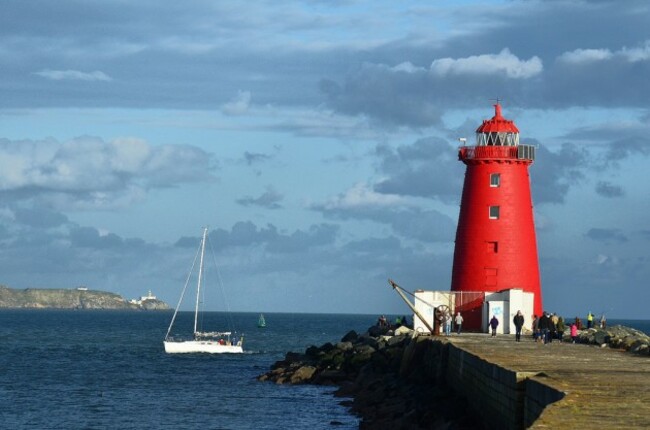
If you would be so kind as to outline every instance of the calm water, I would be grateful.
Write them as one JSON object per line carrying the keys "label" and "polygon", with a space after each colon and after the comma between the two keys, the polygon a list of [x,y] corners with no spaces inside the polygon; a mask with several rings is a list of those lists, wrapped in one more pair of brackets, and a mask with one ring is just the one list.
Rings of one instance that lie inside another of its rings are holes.
{"label": "calm water", "polygon": [[[287,351],[303,352],[307,346],[338,341],[350,328],[362,332],[375,322],[373,316],[290,314],[266,314],[267,328],[256,328],[258,314],[233,314],[233,321],[238,330],[245,334],[245,355],[168,355],[164,353],[162,341],[171,317],[171,312],[55,311],[0,310],[0,428],[77,429],[117,428],[122,429],[158,428],[179,429],[297,429],[358,428],[358,419],[347,412],[331,394],[332,388],[309,386],[282,386],[255,381],[257,376],[269,370],[271,364],[282,358]],[[206,314],[205,329],[219,329],[228,325],[223,313]],[[190,327],[193,314],[184,313],[179,316],[181,322]],[[331,421],[339,421],[342,425],[333,426]]]}

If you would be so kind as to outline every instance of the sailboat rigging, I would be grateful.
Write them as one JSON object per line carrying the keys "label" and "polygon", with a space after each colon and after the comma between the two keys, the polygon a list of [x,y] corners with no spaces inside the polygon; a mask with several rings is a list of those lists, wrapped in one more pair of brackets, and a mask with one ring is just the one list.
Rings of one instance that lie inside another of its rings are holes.
{"label": "sailboat rigging", "polygon": [[263,314],[260,314],[257,325],[260,328],[264,328],[266,327],[266,323],[265,318]]}
{"label": "sailboat rigging", "polygon": [[204,228],[201,242],[199,247],[200,255],[195,305],[193,337],[189,340],[177,339],[171,336],[171,332],[190,280],[197,259],[193,264],[180,297],[164,340],[165,353],[243,353],[243,336],[236,338],[231,331],[223,331],[225,332],[214,331],[210,332],[200,331],[199,324],[199,308],[200,298],[202,291],[202,284],[204,276],[204,259],[208,228]]}

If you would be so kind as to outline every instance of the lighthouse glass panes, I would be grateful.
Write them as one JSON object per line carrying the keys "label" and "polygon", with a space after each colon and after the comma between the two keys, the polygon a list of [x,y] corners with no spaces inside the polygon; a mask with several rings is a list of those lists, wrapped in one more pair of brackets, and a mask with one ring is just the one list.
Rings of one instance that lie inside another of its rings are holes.
{"label": "lighthouse glass panes", "polygon": [[500,185],[500,174],[498,173],[491,173],[490,176],[490,186],[493,187],[499,187]]}
{"label": "lighthouse glass panes", "polygon": [[499,219],[500,206],[490,206],[489,209],[489,218],[492,219]]}
{"label": "lighthouse glass panes", "polygon": [[509,132],[496,132],[482,133],[476,133],[477,146],[519,146],[519,133]]}

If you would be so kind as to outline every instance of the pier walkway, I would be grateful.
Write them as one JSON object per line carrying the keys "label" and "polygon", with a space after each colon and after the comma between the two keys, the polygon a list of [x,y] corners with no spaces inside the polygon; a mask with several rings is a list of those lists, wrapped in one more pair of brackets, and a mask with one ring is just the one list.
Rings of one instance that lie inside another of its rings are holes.
{"label": "pier walkway", "polygon": [[[458,349],[516,374],[517,386],[533,381],[525,389],[530,390],[531,386],[538,383],[564,393],[564,397],[539,409],[540,414],[529,427],[533,429],[585,429],[589,428],[610,429],[650,429],[650,357],[591,345],[554,342],[550,344],[535,343],[529,336],[523,336],[521,342],[515,342],[514,335],[499,335],[492,337],[487,334],[461,333],[463,334],[437,338],[448,340]],[[496,384],[486,383],[485,390],[497,389]]]}

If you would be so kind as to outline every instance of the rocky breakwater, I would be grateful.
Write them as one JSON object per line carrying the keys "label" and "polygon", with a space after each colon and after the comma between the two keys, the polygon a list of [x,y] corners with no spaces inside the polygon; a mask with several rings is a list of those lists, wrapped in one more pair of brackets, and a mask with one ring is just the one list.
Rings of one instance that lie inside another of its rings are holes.
{"label": "rocky breakwater", "polygon": [[632,353],[644,355],[650,355],[650,336],[638,330],[620,325],[616,325],[606,329],[594,328],[582,330],[578,333],[577,342],[587,344],[597,345],[614,349],[621,349]]}
{"label": "rocky breakwater", "polygon": [[258,377],[259,381],[272,381],[278,384],[312,384],[338,386],[335,396],[350,398],[341,402],[362,418],[360,429],[480,429],[484,427],[478,419],[467,412],[467,402],[446,388],[441,376],[442,362],[447,355],[444,350],[447,346],[446,342],[432,342],[431,338],[423,336],[412,337],[412,331],[405,328],[398,328],[393,335],[380,334],[375,326],[366,333],[359,336],[355,331],[348,332],[337,344],[327,343],[319,347],[311,346],[303,353],[290,352],[281,360],[272,365],[270,371]]}

